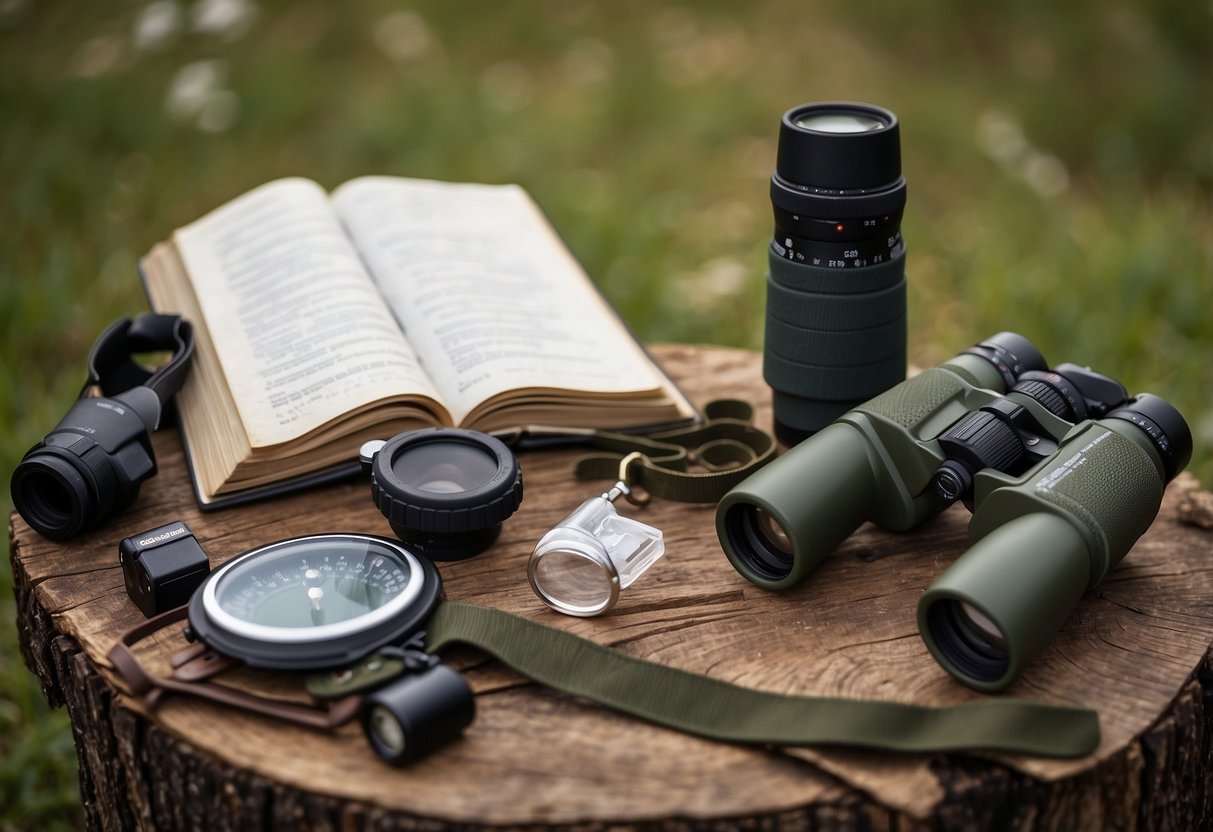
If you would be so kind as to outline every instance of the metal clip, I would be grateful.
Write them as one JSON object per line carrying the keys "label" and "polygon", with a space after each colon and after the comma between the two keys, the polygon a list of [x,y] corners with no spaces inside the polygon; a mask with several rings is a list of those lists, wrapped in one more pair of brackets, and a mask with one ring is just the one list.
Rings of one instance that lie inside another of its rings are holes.
{"label": "metal clip", "polygon": [[645,455],[641,452],[635,451],[624,456],[620,462],[618,475],[619,485],[623,485],[622,494],[635,506],[645,506],[650,502],[651,496],[645,489],[636,489],[636,481],[628,476],[633,463],[645,460]]}

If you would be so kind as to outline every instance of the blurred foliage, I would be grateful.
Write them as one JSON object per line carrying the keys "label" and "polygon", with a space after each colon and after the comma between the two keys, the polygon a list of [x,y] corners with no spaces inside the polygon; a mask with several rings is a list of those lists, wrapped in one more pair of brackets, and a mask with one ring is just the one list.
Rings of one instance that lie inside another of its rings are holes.
{"label": "blurred foliage", "polygon": [[[8,509],[7,475],[24,450],[62,415],[81,381],[83,357],[104,323],[144,306],[135,272],[138,256],[172,230],[259,183],[284,175],[305,174],[330,187],[367,172],[487,182],[518,181],[534,194],[603,289],[644,339],[761,345],[764,250],[770,227],[767,188],[779,115],[792,104],[823,99],[869,100],[892,108],[901,118],[909,201],[904,229],[909,248],[911,355],[919,364],[933,364],[993,330],[1015,329],[1031,337],[1051,360],[1085,362],[1175,402],[1197,434],[1193,470],[1210,481],[1213,383],[1213,70],[1210,42],[1213,6],[1175,0],[899,4],[805,3],[529,2],[490,5],[296,2],[257,6],[243,0],[94,5],[0,0],[0,365],[0,507]],[[0,578],[0,830],[79,824],[70,734],[64,714],[49,712],[18,655],[7,557]]]}

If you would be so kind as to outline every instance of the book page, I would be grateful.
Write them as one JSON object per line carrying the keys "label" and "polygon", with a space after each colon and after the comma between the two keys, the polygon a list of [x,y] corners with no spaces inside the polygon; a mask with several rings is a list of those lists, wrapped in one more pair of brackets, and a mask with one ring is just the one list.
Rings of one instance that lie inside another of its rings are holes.
{"label": "book page", "polygon": [[259,187],[176,232],[174,236],[252,448],[289,441],[370,402],[405,393],[437,399],[437,393],[375,287],[323,191],[316,183],[303,179],[285,179]]}
{"label": "book page", "polygon": [[530,197],[519,187],[445,183],[387,177],[366,177],[344,184],[334,192],[332,202],[383,293],[458,424],[475,405],[505,391],[527,388],[560,389],[605,394],[657,390],[663,378],[597,291]]}

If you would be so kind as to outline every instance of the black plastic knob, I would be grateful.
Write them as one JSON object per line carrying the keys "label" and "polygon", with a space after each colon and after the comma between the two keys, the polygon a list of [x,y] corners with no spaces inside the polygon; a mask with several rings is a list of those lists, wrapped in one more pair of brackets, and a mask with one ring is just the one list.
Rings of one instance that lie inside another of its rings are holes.
{"label": "black plastic knob", "polygon": [[1087,408],[1082,395],[1078,388],[1065,377],[1053,371],[1028,371],[1021,375],[1019,381],[1012,389],[1036,400],[1050,412],[1072,423],[1076,423],[1087,418]]}

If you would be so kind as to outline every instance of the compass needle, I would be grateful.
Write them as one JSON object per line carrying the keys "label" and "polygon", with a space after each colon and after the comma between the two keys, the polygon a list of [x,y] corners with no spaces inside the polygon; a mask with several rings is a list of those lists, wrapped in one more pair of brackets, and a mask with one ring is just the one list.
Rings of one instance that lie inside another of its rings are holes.
{"label": "compass needle", "polygon": [[307,594],[311,602],[311,616],[313,623],[319,625],[324,622],[324,611],[322,607],[322,602],[324,598],[324,592],[322,588],[318,586],[308,587]]}

